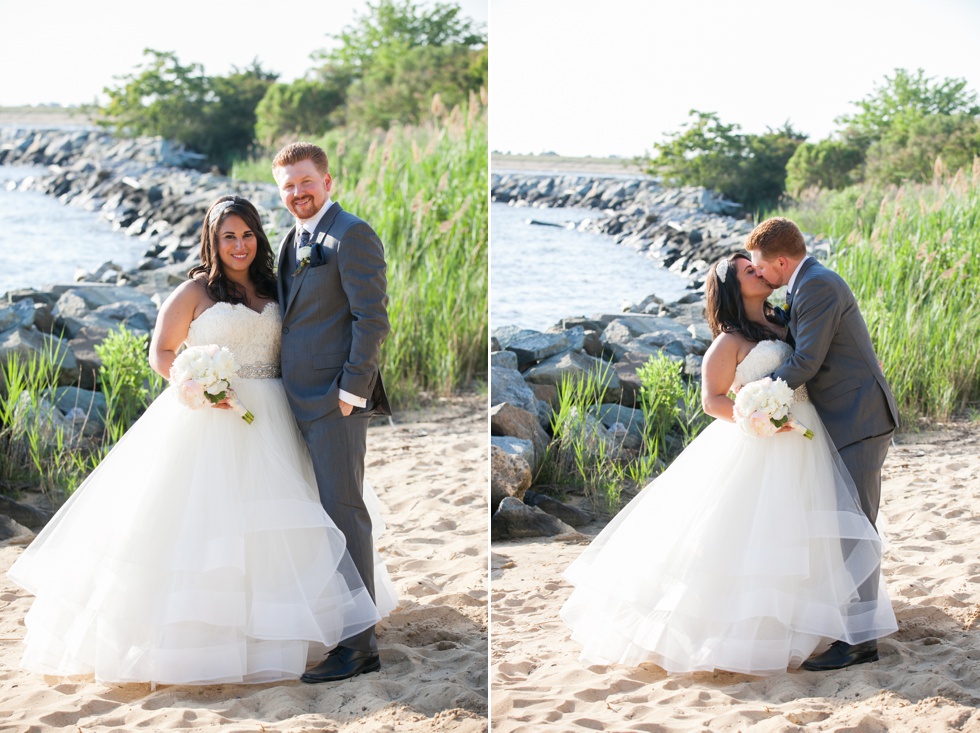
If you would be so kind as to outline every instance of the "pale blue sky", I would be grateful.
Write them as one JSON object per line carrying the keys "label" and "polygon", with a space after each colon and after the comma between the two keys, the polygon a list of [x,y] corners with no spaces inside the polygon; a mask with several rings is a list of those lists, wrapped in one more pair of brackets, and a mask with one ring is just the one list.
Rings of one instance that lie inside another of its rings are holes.
{"label": "pale blue sky", "polygon": [[897,67],[912,70],[922,67],[929,76],[966,78],[972,91],[980,91],[980,3],[975,0],[822,0],[816,3],[781,0],[601,0],[490,0],[491,149],[517,153],[557,152],[563,155],[632,156],[652,150],[652,144],[687,121],[689,109],[718,112],[723,122],[740,124],[745,132],[759,133],[788,121],[815,141],[826,137],[835,129],[834,118],[854,110],[849,103],[865,97]]}
{"label": "pale blue sky", "polygon": [[[207,74],[225,74],[234,66],[245,67],[257,56],[265,69],[279,72],[281,81],[293,81],[311,68],[310,53],[332,43],[326,34],[337,32],[367,10],[366,0],[322,0],[318,2],[276,3],[265,0],[172,0],[150,3],[127,0],[47,0],[43,4],[21,0],[0,0],[0,26],[4,27],[0,48],[0,106],[54,103],[66,104],[91,103],[105,86],[114,86],[114,76],[127,74],[144,61],[143,50],[175,51],[182,64],[202,63]],[[455,0],[465,15],[486,26],[489,0]]]}

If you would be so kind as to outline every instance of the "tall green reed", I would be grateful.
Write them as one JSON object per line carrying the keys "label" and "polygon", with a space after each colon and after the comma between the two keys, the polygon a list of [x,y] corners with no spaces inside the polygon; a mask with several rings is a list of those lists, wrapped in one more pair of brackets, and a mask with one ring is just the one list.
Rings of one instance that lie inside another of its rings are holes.
{"label": "tall green reed", "polygon": [[[875,348],[906,424],[921,416],[941,420],[976,406],[980,398],[980,376],[975,351],[980,339],[980,199],[980,159],[975,159],[973,168],[950,175],[941,172],[931,184],[910,184],[885,190],[875,211],[866,215],[862,227],[845,220],[828,222],[827,231],[837,246],[831,264],[851,286],[867,322]],[[792,218],[792,210],[782,213]]]}
{"label": "tall green reed", "polygon": [[[412,402],[422,391],[444,395],[486,379],[488,342],[488,239],[487,128],[486,109],[480,98],[472,94],[468,106],[447,112],[434,103],[432,121],[418,126],[394,127],[387,131],[334,130],[315,141],[327,151],[334,178],[334,199],[372,225],[385,244],[388,269],[389,316],[393,327],[382,351],[382,366],[389,391],[395,400]],[[271,181],[271,158],[258,158],[234,166],[233,177]]]}

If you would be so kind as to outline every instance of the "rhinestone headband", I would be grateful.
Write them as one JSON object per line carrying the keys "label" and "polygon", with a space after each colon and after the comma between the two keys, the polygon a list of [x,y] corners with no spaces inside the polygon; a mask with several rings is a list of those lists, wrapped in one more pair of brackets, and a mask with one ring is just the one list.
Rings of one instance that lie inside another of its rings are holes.
{"label": "rhinestone headband", "polygon": [[718,264],[716,268],[716,273],[720,282],[723,284],[725,283],[730,266],[730,262],[726,259]]}
{"label": "rhinestone headband", "polygon": [[213,206],[208,217],[208,225],[211,226],[220,219],[221,215],[230,207],[235,203],[234,200],[225,200]]}

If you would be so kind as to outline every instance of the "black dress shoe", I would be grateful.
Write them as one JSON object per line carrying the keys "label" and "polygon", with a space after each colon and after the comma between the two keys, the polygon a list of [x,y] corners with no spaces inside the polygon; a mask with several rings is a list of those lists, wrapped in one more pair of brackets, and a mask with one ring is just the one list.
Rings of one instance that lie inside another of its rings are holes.
{"label": "black dress shoe", "polygon": [[309,683],[332,682],[347,679],[362,674],[377,671],[381,668],[379,655],[375,652],[355,650],[347,647],[337,647],[329,653],[326,659],[318,665],[304,673],[301,677],[301,681]]}
{"label": "black dress shoe", "polygon": [[877,661],[879,658],[876,640],[853,645],[840,641],[836,641],[824,652],[808,659],[801,664],[802,668],[811,671],[827,671],[845,668],[853,665]]}

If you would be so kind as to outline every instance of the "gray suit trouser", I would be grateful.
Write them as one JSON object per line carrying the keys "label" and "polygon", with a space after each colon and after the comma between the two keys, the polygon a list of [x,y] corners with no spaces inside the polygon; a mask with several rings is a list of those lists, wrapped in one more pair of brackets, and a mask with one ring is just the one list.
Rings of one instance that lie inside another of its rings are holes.
{"label": "gray suit trouser", "polygon": [[[885,434],[865,439],[840,448],[839,454],[856,486],[861,508],[874,527],[879,509],[881,487],[881,471],[894,431]],[[877,570],[858,587],[859,601],[876,601],[879,575]],[[854,540],[844,538],[842,542],[842,549],[846,558],[855,546]]]}
{"label": "gray suit trouser", "polygon": [[[326,512],[345,536],[349,553],[359,578],[346,578],[349,584],[358,585],[363,584],[375,600],[374,563],[374,551],[371,519],[363,499],[364,462],[369,415],[353,414],[345,418],[335,414],[310,422],[298,421],[299,427],[310,449],[321,502]],[[374,626],[339,643],[343,646],[358,650],[377,652],[377,642]]]}

